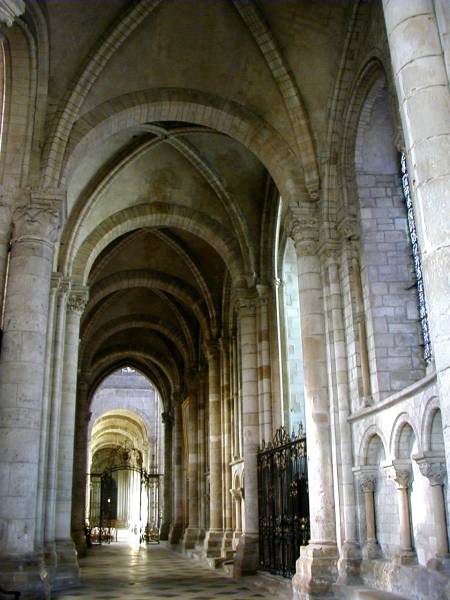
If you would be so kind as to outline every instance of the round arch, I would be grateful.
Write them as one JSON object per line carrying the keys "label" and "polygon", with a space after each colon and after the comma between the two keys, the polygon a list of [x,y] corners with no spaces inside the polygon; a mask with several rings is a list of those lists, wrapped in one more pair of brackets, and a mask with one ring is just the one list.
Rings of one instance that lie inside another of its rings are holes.
{"label": "round arch", "polygon": [[160,88],[130,93],[107,101],[81,117],[74,125],[63,156],[56,156],[48,166],[45,176],[46,185],[64,185],[73,166],[91,144],[102,142],[119,131],[147,123],[166,121],[176,121],[201,125],[225,134],[239,142],[256,156],[268,170],[284,198],[295,202],[305,191],[305,187],[302,164],[296,157],[295,152],[275,130],[260,117],[243,106],[228,99],[196,90],[167,88]]}
{"label": "round arch", "polygon": [[248,265],[240,255],[240,251],[230,232],[224,231],[223,225],[203,213],[183,206],[155,202],[136,205],[115,213],[98,225],[87,237],[76,250],[73,246],[73,242],[69,244],[67,254],[61,257],[61,267],[64,272],[71,273],[75,280],[86,283],[91,268],[97,257],[113,240],[120,236],[135,230],[145,228],[172,227],[186,231],[200,238],[212,246],[230,270],[233,280],[239,282],[245,276]]}
{"label": "round arch", "polygon": [[172,276],[157,271],[149,270],[133,270],[116,273],[104,278],[98,282],[92,287],[90,300],[86,308],[86,314],[102,299],[117,291],[139,287],[148,288],[154,288],[167,293],[175,297],[185,304],[191,309],[198,321],[206,339],[209,339],[209,328],[207,319],[201,308],[198,304],[199,299],[188,285]]}
{"label": "round arch", "polygon": [[93,331],[92,336],[95,341],[88,349],[83,357],[83,363],[88,370],[93,357],[100,346],[107,338],[119,332],[130,329],[137,328],[156,331],[160,333],[172,342],[180,353],[184,362],[186,368],[189,364],[189,358],[183,340],[176,330],[169,325],[165,320],[144,315],[130,315],[116,319],[109,323],[107,332],[101,327]]}
{"label": "round arch", "polygon": [[162,400],[165,410],[169,409],[170,405],[171,389],[170,382],[166,377],[163,371],[155,364],[147,361],[141,355],[137,356],[130,353],[126,356],[112,356],[109,361],[105,360],[89,373],[88,392],[87,398],[89,407],[91,404],[94,396],[98,388],[102,382],[119,369],[129,367],[133,368],[140,374],[147,378],[158,392]]}

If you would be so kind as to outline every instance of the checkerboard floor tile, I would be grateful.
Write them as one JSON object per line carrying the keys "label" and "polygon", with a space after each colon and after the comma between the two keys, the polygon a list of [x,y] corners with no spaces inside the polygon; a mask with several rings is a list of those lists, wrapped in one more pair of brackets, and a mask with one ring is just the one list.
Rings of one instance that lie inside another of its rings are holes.
{"label": "checkerboard floor tile", "polygon": [[166,599],[199,600],[246,600],[270,597],[262,592],[254,590],[244,583],[226,577],[182,555],[175,553],[161,545],[148,546],[137,549],[131,548],[125,544],[115,544],[93,547],[86,558],[80,559],[81,573],[81,586],[51,596],[56,600],[77,600],[81,598],[97,599],[160,600]]}

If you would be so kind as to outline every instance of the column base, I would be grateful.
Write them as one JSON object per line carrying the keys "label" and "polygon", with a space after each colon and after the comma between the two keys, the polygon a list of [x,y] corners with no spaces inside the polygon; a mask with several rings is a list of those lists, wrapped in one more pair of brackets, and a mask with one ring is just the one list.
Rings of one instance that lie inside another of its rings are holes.
{"label": "column base", "polygon": [[362,555],[364,560],[368,560],[377,559],[382,557],[382,552],[380,547],[377,542],[367,542],[364,546],[362,551]]}
{"label": "column base", "polygon": [[404,566],[408,566],[412,565],[417,564],[417,554],[413,551],[399,551],[393,558],[393,562],[398,565]]}
{"label": "column base", "polygon": [[444,574],[450,575],[450,554],[445,554],[441,555],[438,555],[431,559],[427,563],[427,567],[436,571],[446,573]]}
{"label": "column base", "polygon": [[256,573],[259,565],[259,538],[257,534],[247,534],[243,533],[240,537],[236,550],[236,556],[235,556],[233,572],[234,577],[239,577]]}
{"label": "column base", "polygon": [[48,573],[44,565],[43,554],[34,555],[15,557],[0,557],[0,585],[9,591],[19,591],[23,600],[28,599],[49,600],[51,591]]}
{"label": "column base", "polygon": [[53,581],[56,573],[57,561],[56,545],[54,541],[52,542],[46,542],[43,549],[44,555],[44,563],[51,583]]}
{"label": "column base", "polygon": [[221,556],[226,560],[233,558],[235,554],[233,547],[233,530],[226,530],[223,535],[221,551]]}
{"label": "column base", "polygon": [[333,586],[337,580],[338,574],[337,564],[338,558],[338,550],[336,544],[324,542],[326,543],[311,543],[307,546],[302,546],[300,550],[300,556],[296,563],[296,573],[293,578],[292,582],[293,590],[293,598],[296,600],[311,600],[315,598],[329,597],[333,596]]}
{"label": "column base", "polygon": [[183,550],[193,549],[199,541],[200,530],[197,528],[189,528],[189,527],[185,530],[182,542],[182,546]]}
{"label": "column base", "polygon": [[223,530],[208,530],[205,537],[204,544],[204,551],[207,558],[219,558],[221,555],[221,549],[223,538]]}
{"label": "column base", "polygon": [[169,543],[173,545],[179,544],[183,536],[183,531],[184,525],[181,523],[175,523],[171,528],[168,539]]}
{"label": "column base", "polygon": [[164,522],[161,524],[160,531],[160,540],[164,541],[168,541],[170,532],[171,526],[171,522]]}
{"label": "column base", "polygon": [[242,531],[238,530],[240,531],[235,531],[233,532],[232,541],[232,546],[234,550],[236,550],[239,542],[239,540],[242,534]]}
{"label": "column base", "polygon": [[337,585],[350,585],[358,583],[361,581],[360,574],[360,569],[362,558],[360,545],[357,543],[346,542],[342,545],[337,566],[339,575],[338,574]]}
{"label": "column base", "polygon": [[79,558],[86,556],[87,552],[87,547],[86,536],[84,530],[74,530],[72,533],[72,538]]}
{"label": "column base", "polygon": [[57,561],[55,578],[52,583],[52,590],[60,590],[76,586],[80,581],[80,574],[77,553],[74,542],[71,540],[56,540],[56,549]]}

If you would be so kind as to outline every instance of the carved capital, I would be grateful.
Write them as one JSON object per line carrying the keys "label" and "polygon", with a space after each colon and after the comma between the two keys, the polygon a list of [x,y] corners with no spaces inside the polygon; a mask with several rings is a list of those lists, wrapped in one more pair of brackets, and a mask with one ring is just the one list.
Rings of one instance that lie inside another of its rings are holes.
{"label": "carved capital", "polygon": [[445,462],[440,457],[434,456],[417,455],[413,457],[419,467],[421,474],[428,479],[431,486],[443,486],[446,472]]}
{"label": "carved capital", "polygon": [[232,488],[234,489],[230,489],[230,492],[233,497],[237,500],[242,500],[244,497],[244,489],[242,488]]}
{"label": "carved capital", "polygon": [[237,312],[240,316],[249,316],[256,315],[257,306],[259,301],[256,289],[250,290],[241,290],[234,290],[233,295],[234,305]]}
{"label": "carved capital", "polygon": [[220,356],[220,344],[218,340],[214,339],[209,339],[204,344],[204,350],[208,360],[208,362],[218,360]]}
{"label": "carved capital", "polygon": [[339,263],[340,258],[339,255],[339,246],[336,240],[326,240],[321,243],[319,249],[319,254],[322,260],[325,265],[335,264]]}
{"label": "carved capital", "polygon": [[12,216],[14,201],[13,195],[6,190],[3,187],[0,191],[0,230],[4,231],[10,227]]}
{"label": "carved capital", "polygon": [[261,306],[266,306],[269,304],[270,298],[270,294],[271,290],[269,286],[265,285],[257,285],[256,288],[258,296],[259,304]]}
{"label": "carved capital", "polygon": [[89,292],[88,288],[81,286],[79,288],[73,287],[70,291],[68,299],[67,306],[68,311],[75,312],[81,314],[83,313],[87,303],[88,302]]}
{"label": "carved capital", "polygon": [[310,256],[317,255],[319,238],[318,231],[315,222],[311,221],[311,222],[300,223],[299,221],[294,221],[292,224],[288,235],[293,239],[296,250],[298,256]]}
{"label": "carved capital", "polygon": [[399,489],[406,489],[409,487],[410,479],[410,470],[409,466],[393,464],[389,466],[385,467],[385,473],[388,479],[394,482],[398,490]]}
{"label": "carved capital", "polygon": [[362,491],[365,493],[372,493],[375,491],[376,479],[377,478],[371,477],[367,477],[363,479],[362,479],[360,483]]}
{"label": "carved capital", "polygon": [[272,281],[272,286],[275,288],[279,288],[283,287],[283,282],[280,278],[276,277],[274,277]]}
{"label": "carved capital", "polygon": [[355,241],[360,239],[360,235],[356,218],[353,218],[349,216],[345,216],[337,222],[337,229],[338,235],[342,242]]}
{"label": "carved capital", "polygon": [[9,27],[11,27],[15,19],[21,15],[25,12],[25,2],[22,0],[0,0],[0,23],[6,24]]}
{"label": "carved capital", "polygon": [[65,194],[58,190],[22,190],[14,209],[13,215],[14,241],[20,241],[26,239],[32,239],[46,242],[52,245],[57,241],[62,221],[62,214],[64,206]]}

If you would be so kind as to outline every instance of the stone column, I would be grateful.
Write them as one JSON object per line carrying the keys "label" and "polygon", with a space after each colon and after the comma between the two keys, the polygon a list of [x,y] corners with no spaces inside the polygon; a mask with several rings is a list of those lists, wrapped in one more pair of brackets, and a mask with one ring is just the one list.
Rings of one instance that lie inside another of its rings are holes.
{"label": "stone column", "polygon": [[194,548],[199,538],[199,508],[198,485],[198,407],[197,403],[198,397],[196,392],[192,388],[189,395],[188,418],[188,442],[189,446],[188,465],[189,480],[188,501],[188,528],[184,531],[183,548],[188,549]]}
{"label": "stone column", "polygon": [[[3,296],[8,257],[9,246],[11,235],[12,222],[13,194],[10,190],[2,189],[0,191],[0,296],[2,304],[4,300]],[[0,308],[3,312],[3,306],[0,306]],[[0,41],[1,39],[1,31],[0,33]]]}
{"label": "stone column", "polygon": [[205,472],[206,468],[205,461],[206,444],[205,435],[205,386],[206,370],[201,366],[198,371],[198,391],[197,395],[198,409],[198,426],[197,430],[198,450],[198,477],[199,517],[199,543],[204,540],[206,527],[206,501]]}
{"label": "stone column", "polygon": [[230,340],[230,359],[231,383],[232,387],[231,391],[232,397],[232,438],[233,442],[232,453],[233,459],[241,458],[240,429],[240,418],[239,393],[238,360],[236,337],[234,332]]}
{"label": "stone column", "polygon": [[169,542],[174,545],[178,544],[182,538],[184,525],[184,501],[183,492],[184,488],[183,479],[182,448],[183,440],[182,423],[181,399],[177,393],[173,398],[174,422],[174,432],[172,460],[173,462],[173,500],[172,523],[169,535]]}
{"label": "stone column", "polygon": [[7,587],[26,591],[38,597],[46,592],[40,574],[42,557],[35,554],[35,538],[38,467],[42,411],[42,402],[50,286],[54,246],[58,233],[62,200],[58,192],[36,191],[31,194],[25,194],[15,209],[13,217],[14,229],[5,310],[4,330],[0,363],[0,393],[2,400],[0,408],[0,562],[0,585],[7,583]]}
{"label": "stone column", "polygon": [[336,468],[338,472],[339,487],[336,495],[339,508],[336,512],[336,519],[340,519],[339,512],[343,513],[340,554],[338,564],[339,575],[338,582],[343,585],[358,581],[361,555],[357,534],[356,519],[356,502],[352,468],[353,462],[351,426],[348,421],[350,414],[350,408],[345,331],[341,292],[341,283],[338,263],[339,259],[339,251],[337,245],[331,241],[323,244],[321,249],[324,265],[324,288],[326,292],[325,299],[327,320],[326,320],[332,376],[330,380],[330,399],[334,401],[332,425],[334,430],[334,441],[336,448]]}
{"label": "stone column", "polygon": [[[337,551],[331,450],[328,391],[327,387],[328,375],[325,348],[325,329],[323,307],[323,291],[321,281],[321,271],[318,253],[316,230],[312,231],[306,226],[297,228],[292,232],[296,248],[298,261],[299,293],[304,374],[305,414],[308,455],[308,478],[310,505],[310,540],[308,546],[301,548],[293,583],[294,590],[298,598],[308,598],[311,593],[323,594],[329,592],[337,577]],[[305,217],[307,224],[313,219],[308,213]]]}
{"label": "stone column", "polygon": [[78,384],[78,394],[75,421],[75,431],[73,473],[72,504],[72,513],[71,522],[72,536],[79,556],[84,556],[86,552],[86,543],[84,531],[86,516],[87,495],[89,487],[87,484],[87,473],[90,466],[88,463],[88,427],[91,416],[89,399],[88,395],[89,391],[89,379],[87,374],[80,373]]}
{"label": "stone column", "polygon": [[257,288],[259,300],[258,305],[258,347],[260,360],[258,372],[260,411],[260,441],[265,440],[271,440],[273,435],[272,418],[272,400],[271,377],[270,346],[270,338],[268,314],[270,297],[270,289],[268,286],[258,285]]}
{"label": "stone column", "polygon": [[79,578],[79,568],[74,544],[71,535],[72,495],[74,460],[74,443],[77,378],[80,320],[88,299],[88,289],[82,286],[78,287],[72,285],[67,304],[64,351],[61,404],[58,443],[58,462],[56,508],[56,542],[57,564],[55,587],[66,587],[77,584]]}
{"label": "stone column", "polygon": [[395,483],[397,491],[397,496],[399,520],[400,544],[399,552],[395,558],[396,562],[403,564],[410,564],[416,562],[416,556],[413,550],[412,545],[408,491],[410,480],[410,464],[397,461],[391,465],[385,467],[386,477]]}
{"label": "stone column", "polygon": [[220,346],[222,358],[222,384],[221,388],[222,394],[222,427],[223,443],[222,447],[223,455],[223,487],[222,492],[223,496],[224,510],[223,522],[224,526],[224,532],[221,555],[225,558],[229,558],[233,555],[232,544],[233,531],[232,526],[232,500],[230,492],[232,486],[231,477],[231,460],[232,462],[231,445],[231,382],[230,356],[231,350],[230,339],[226,337],[220,338]]}
{"label": "stone column", "polygon": [[381,554],[376,535],[375,506],[374,499],[374,495],[376,483],[376,476],[372,468],[369,471],[365,470],[360,472],[360,486],[364,496],[365,521],[366,527],[366,542],[363,548],[363,555],[364,559],[372,559],[379,558]]}
{"label": "stone column", "polygon": [[58,289],[56,294],[53,337],[49,343],[52,355],[52,367],[49,374],[48,392],[49,398],[49,425],[47,454],[45,460],[47,466],[46,489],[45,524],[45,551],[46,565],[52,580],[55,573],[57,560],[55,540],[56,536],[55,529],[56,491],[58,452],[59,448],[58,441],[60,422],[61,398],[61,391],[63,367],[62,363],[64,345],[66,306],[69,283],[67,279],[61,277],[58,281]]}
{"label": "stone column", "polygon": [[245,511],[243,533],[239,540],[234,566],[234,575],[239,576],[256,572],[259,564],[259,533],[258,510],[257,453],[259,445],[259,411],[258,402],[257,337],[256,315],[257,303],[257,296],[256,291],[239,291],[236,297],[236,306],[238,313],[239,338],[241,355],[242,381],[243,433],[243,443]]}
{"label": "stone column", "polygon": [[209,462],[210,484],[210,524],[205,539],[205,548],[206,556],[213,558],[220,556],[223,535],[222,500],[222,452],[221,437],[222,433],[221,420],[220,371],[220,361],[219,344],[211,339],[206,346],[208,364],[209,428]]}
{"label": "stone column", "polygon": [[25,11],[26,6],[24,0],[0,0],[0,23],[9,26],[9,27],[13,25],[15,19],[22,15]]}
{"label": "stone column", "polygon": [[55,563],[56,555],[54,552],[48,555],[45,543],[46,503],[48,460],[48,451],[50,420],[50,380],[53,363],[53,349],[55,322],[55,313],[57,293],[61,282],[61,274],[52,274],[51,285],[51,289],[49,303],[49,317],[47,327],[47,334],[45,368],[43,392],[41,436],[40,443],[38,487],[38,494],[36,506],[36,548],[43,548],[44,560],[51,580],[51,568],[46,560],[50,559],[51,564]]}
{"label": "stone column", "polygon": [[444,459],[439,457],[424,455],[420,456],[413,456],[414,460],[418,463],[421,474],[428,479],[431,488],[432,506],[432,511],[435,523],[436,551],[436,559],[441,562],[444,560],[447,566],[450,564],[447,523],[445,509],[444,486],[445,470]]}
{"label": "stone column", "polygon": [[412,2],[399,2],[395,0],[383,0],[384,14],[403,127],[415,213],[421,252],[432,347],[435,363],[442,415],[447,471],[450,472],[450,404],[447,400],[450,395],[450,280],[448,276],[450,269],[450,168],[450,129],[449,125],[450,103],[449,83],[432,0],[416,0]]}
{"label": "stone column", "polygon": [[162,412],[162,418],[164,425],[164,475],[163,506],[164,510],[163,517],[163,521],[161,525],[160,536],[161,540],[168,540],[170,529],[172,522],[172,494],[173,490],[172,479],[172,443],[173,421],[173,416],[171,412]]}

